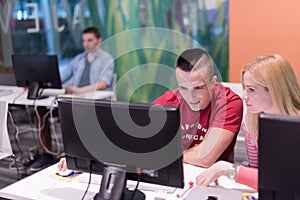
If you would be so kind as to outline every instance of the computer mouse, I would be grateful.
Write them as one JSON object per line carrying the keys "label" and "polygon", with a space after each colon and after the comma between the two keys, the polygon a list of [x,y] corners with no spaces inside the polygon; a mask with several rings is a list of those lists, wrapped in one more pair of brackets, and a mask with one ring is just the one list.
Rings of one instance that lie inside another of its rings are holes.
{"label": "computer mouse", "polygon": [[62,171],[58,171],[58,175],[65,177],[69,176],[75,172],[72,170],[66,169],[65,171],[61,170]]}

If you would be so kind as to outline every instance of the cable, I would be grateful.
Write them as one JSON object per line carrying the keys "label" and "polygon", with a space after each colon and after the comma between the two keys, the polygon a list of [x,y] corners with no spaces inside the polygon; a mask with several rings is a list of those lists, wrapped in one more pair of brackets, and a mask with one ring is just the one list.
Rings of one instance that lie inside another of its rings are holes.
{"label": "cable", "polygon": [[85,200],[84,199],[87,193],[91,182],[92,170],[92,161],[88,161],[90,162],[89,165],[89,179],[87,187],[81,199],[81,200]]}
{"label": "cable", "polygon": [[54,117],[53,116],[53,112],[52,112],[54,108],[54,103],[56,102],[57,98],[56,98],[52,101],[50,111],[51,111],[50,114],[50,125],[51,123],[50,129],[52,130],[56,143],[57,150],[57,154],[55,155],[58,155],[59,154],[61,149],[60,148],[58,136],[56,131],[54,123],[55,123]]}
{"label": "cable", "polygon": [[39,140],[41,145],[46,152],[53,155],[59,155],[60,151],[59,139],[58,138],[54,125],[54,121],[53,112],[52,112],[54,108],[54,103],[56,102],[57,98],[55,98],[51,103],[50,110],[44,115],[43,119],[45,119],[47,114],[48,116],[50,112],[50,130],[52,127],[53,134],[55,139],[57,150],[55,152],[48,149],[43,142],[41,138],[41,130],[43,130],[45,126],[45,120],[42,127],[40,127],[40,117],[37,108],[37,106],[34,107],[38,122],[38,130]]}
{"label": "cable", "polygon": [[[12,125],[15,129],[16,133],[15,134],[15,139],[16,145],[21,155],[17,157],[13,154],[12,156],[14,160],[9,164],[9,169],[13,170],[17,169],[19,179],[20,177],[20,170],[24,170],[23,158],[27,152],[27,150],[25,153],[24,150],[20,147],[19,140],[18,136],[20,132],[18,126],[16,125],[11,112],[12,111],[8,110],[9,119],[10,119]],[[32,152],[28,151],[30,158],[31,157],[33,157]]]}
{"label": "cable", "polygon": [[139,184],[141,179],[141,169],[139,166],[137,169],[138,178],[137,183],[134,189],[130,199],[133,200],[134,200],[135,195],[138,189]]}
{"label": "cable", "polygon": [[43,92],[44,92],[44,88],[42,88],[42,90],[41,88],[37,98],[42,96]]}
{"label": "cable", "polygon": [[12,156],[15,162],[16,166],[18,179],[17,178],[18,181],[22,179],[21,178],[19,168],[17,164],[17,162],[16,158],[14,154],[12,154]]}
{"label": "cable", "polygon": [[16,132],[15,135],[15,139],[17,147],[22,154],[23,152],[23,151],[20,146],[19,143],[19,139],[17,137],[18,132],[19,134],[19,129],[16,125],[13,119],[12,114],[8,109],[8,111],[9,117],[13,126],[14,127]]}
{"label": "cable", "polygon": [[12,104],[15,104],[15,102],[21,95],[25,93],[25,91],[24,89],[21,93],[16,96],[12,102]]}
{"label": "cable", "polygon": [[47,116],[49,115],[50,111],[48,111],[44,116],[43,118],[42,125],[40,128],[30,128],[20,131],[19,129],[17,133],[16,132],[16,137],[19,141],[20,140],[19,138],[19,134],[31,131],[35,131],[36,132],[43,129],[45,126],[45,121]]}
{"label": "cable", "polygon": [[[13,126],[16,130],[15,136],[18,141],[20,140],[19,135],[19,134],[24,133],[30,131],[36,131],[36,132],[40,130],[41,129],[42,130],[45,126],[45,121],[47,116],[49,115],[50,111],[49,111],[44,115],[41,128],[39,129],[40,128],[30,128],[20,131],[18,127],[15,123],[11,112],[9,110],[8,114],[9,112],[9,115],[11,122]],[[39,119],[39,114],[38,117]]]}
{"label": "cable", "polygon": [[[37,119],[37,127],[39,128],[29,128],[24,130],[20,130],[14,121],[12,114],[10,111],[8,113],[13,126],[14,127],[16,131],[15,136],[16,143],[18,148],[20,152],[24,152],[23,151],[20,147],[19,143],[20,139],[19,136],[22,132],[23,133],[30,131],[38,132],[39,140],[41,145],[45,150],[48,153],[53,155],[57,155],[59,154],[61,149],[59,144],[59,140],[57,134],[55,130],[54,123],[55,119],[54,121],[53,113],[52,112],[54,108],[54,104],[57,99],[54,99],[51,103],[50,109],[43,117],[42,121],[37,109],[37,106],[35,100],[33,101],[34,111],[36,115]],[[45,127],[46,118],[50,115],[50,125],[54,134],[55,141],[57,149],[55,152],[48,149],[45,145],[41,139],[41,132]]]}
{"label": "cable", "polygon": [[[11,162],[8,167],[10,170],[15,170],[17,167],[17,171],[22,170],[24,170],[24,167],[22,163],[20,162],[21,156],[16,157],[14,156],[13,155],[13,160]],[[19,163],[21,164],[18,164]]]}

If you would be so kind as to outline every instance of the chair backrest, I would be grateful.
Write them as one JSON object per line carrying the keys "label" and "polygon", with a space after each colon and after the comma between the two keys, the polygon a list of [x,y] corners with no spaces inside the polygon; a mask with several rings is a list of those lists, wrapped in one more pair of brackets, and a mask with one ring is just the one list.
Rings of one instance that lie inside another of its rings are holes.
{"label": "chair backrest", "polygon": [[7,129],[7,119],[8,103],[5,101],[0,100],[0,138],[0,159],[13,155],[13,154],[9,137]]}

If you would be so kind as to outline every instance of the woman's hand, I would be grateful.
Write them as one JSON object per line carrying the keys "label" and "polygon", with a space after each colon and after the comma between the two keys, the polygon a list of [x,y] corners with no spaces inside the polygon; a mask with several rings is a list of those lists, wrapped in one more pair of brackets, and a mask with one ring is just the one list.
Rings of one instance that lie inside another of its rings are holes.
{"label": "woman's hand", "polygon": [[229,169],[232,165],[233,164],[225,161],[219,161],[213,164],[213,165],[196,177],[196,184],[202,186],[208,186],[210,183],[215,182],[218,186],[218,178],[223,175],[224,176],[226,176]]}

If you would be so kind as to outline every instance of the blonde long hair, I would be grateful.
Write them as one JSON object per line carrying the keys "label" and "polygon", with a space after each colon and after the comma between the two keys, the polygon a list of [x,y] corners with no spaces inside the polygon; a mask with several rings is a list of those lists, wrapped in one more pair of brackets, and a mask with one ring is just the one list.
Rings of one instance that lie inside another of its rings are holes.
{"label": "blonde long hair", "polygon": [[[278,114],[295,115],[299,115],[300,107],[300,87],[293,69],[290,63],[279,55],[273,54],[275,55],[270,55],[259,57],[244,66],[243,67],[241,72],[242,78],[243,89],[245,88],[244,81],[244,73],[249,72],[255,77],[253,81],[266,88],[270,93],[271,99],[273,104],[275,108],[278,112]],[[258,134],[258,113],[252,113],[246,112],[246,123],[249,130],[252,136],[252,138],[256,138]]]}

